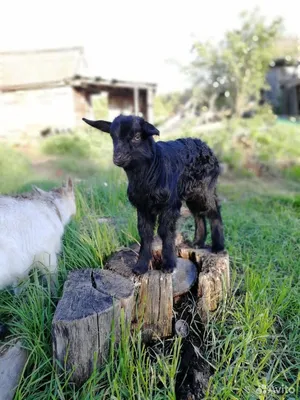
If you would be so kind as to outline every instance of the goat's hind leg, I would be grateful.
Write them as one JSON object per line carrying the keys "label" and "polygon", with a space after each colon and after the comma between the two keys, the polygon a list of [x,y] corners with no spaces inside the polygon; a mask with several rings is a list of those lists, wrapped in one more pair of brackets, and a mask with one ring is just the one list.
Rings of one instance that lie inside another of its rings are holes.
{"label": "goat's hind leg", "polygon": [[193,246],[197,248],[204,248],[207,235],[206,219],[205,218],[204,213],[202,210],[201,203],[197,201],[186,201],[187,207],[188,207],[193,215],[195,223],[195,232],[194,237]]}
{"label": "goat's hind leg", "polygon": [[218,200],[215,200],[215,207],[210,210],[207,215],[209,219],[210,223],[211,230],[212,248],[212,252],[216,253],[224,250],[224,239],[223,224],[220,209],[220,207],[218,203]]}

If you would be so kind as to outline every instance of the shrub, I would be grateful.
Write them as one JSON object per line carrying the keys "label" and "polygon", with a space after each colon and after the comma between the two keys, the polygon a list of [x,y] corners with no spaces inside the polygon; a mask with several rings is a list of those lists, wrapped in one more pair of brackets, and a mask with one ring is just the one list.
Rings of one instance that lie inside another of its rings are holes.
{"label": "shrub", "polygon": [[89,141],[82,136],[76,134],[71,136],[67,135],[62,135],[50,137],[46,139],[42,146],[43,152],[50,155],[64,155],[77,157],[84,158],[88,158],[91,153],[91,146]]}
{"label": "shrub", "polygon": [[26,181],[31,174],[31,168],[29,160],[22,154],[10,147],[5,145],[0,147],[0,174],[1,178],[0,183],[0,194],[8,193],[15,190]]}

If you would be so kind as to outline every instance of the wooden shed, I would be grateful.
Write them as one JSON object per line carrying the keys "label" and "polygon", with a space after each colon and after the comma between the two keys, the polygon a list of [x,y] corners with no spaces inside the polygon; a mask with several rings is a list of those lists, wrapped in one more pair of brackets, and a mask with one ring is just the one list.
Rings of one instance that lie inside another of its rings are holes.
{"label": "wooden shed", "polygon": [[266,101],[272,104],[278,114],[288,116],[300,116],[300,62],[291,61],[284,58],[278,58],[272,62],[271,66],[267,74],[267,83],[269,84],[270,88],[264,95]]}
{"label": "wooden shed", "polygon": [[153,100],[156,90],[156,84],[152,83],[116,80],[109,80],[89,75],[86,61],[84,55],[83,48],[79,47],[70,48],[0,53],[0,136],[18,135],[24,133],[30,135],[39,135],[43,129],[50,128],[63,130],[72,129],[83,126],[81,117],[93,118],[92,96],[107,92],[108,106],[108,115],[110,119],[121,113],[130,113],[142,116],[149,121],[153,121]]}

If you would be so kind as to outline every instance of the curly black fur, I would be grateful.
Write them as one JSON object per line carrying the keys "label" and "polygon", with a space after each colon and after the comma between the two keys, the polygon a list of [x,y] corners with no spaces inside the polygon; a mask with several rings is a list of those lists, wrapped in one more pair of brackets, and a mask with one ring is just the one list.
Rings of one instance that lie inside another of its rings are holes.
{"label": "curly black fur", "polygon": [[110,134],[113,140],[114,148],[114,164],[123,167],[128,177],[128,199],[137,210],[138,220],[138,229],[141,239],[141,246],[138,261],[134,269],[136,273],[141,274],[147,271],[152,255],[151,250],[155,225],[158,219],[158,231],[163,243],[163,267],[165,271],[172,272],[176,266],[175,238],[177,221],[183,200],[194,216],[195,222],[195,235],[194,244],[198,247],[204,247],[206,238],[206,216],[211,224],[212,251],[216,252],[224,250],[224,242],[223,227],[219,204],[216,192],[216,185],[220,170],[218,160],[209,147],[202,140],[189,138],[165,142],[155,142],[152,136],[160,134],[158,130],[152,125],[138,117],[121,115],[112,122],[83,120],[92,126]]}

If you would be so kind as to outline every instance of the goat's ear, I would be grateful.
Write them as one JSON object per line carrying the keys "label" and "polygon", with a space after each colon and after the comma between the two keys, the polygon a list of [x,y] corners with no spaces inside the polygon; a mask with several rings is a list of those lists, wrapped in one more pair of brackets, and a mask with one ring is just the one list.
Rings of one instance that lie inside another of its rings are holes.
{"label": "goat's ear", "polygon": [[81,119],[89,125],[104,132],[109,133],[110,133],[111,122],[106,121],[102,120],[98,120],[94,121],[86,119],[87,118],[83,118]]}
{"label": "goat's ear", "polygon": [[73,192],[74,190],[74,184],[72,179],[70,178],[72,177],[68,177],[67,184],[67,188],[69,192]]}
{"label": "goat's ear", "polygon": [[33,184],[32,189],[33,191],[38,194],[42,195],[46,193],[46,192],[34,185]]}
{"label": "goat's ear", "polygon": [[143,125],[143,129],[144,133],[148,136],[159,135],[160,133],[158,129],[153,125],[145,121]]}
{"label": "goat's ear", "polygon": [[64,183],[62,187],[68,192],[71,192],[71,194],[74,190],[74,185],[72,180],[71,177],[68,177],[67,181]]}

